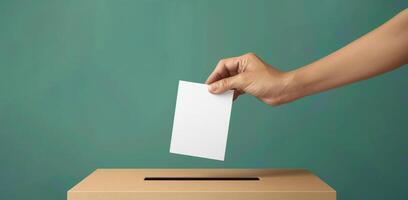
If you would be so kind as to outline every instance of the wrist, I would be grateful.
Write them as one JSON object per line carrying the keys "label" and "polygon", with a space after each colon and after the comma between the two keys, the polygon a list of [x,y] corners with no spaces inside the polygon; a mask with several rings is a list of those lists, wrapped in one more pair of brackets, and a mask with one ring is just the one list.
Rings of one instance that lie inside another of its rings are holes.
{"label": "wrist", "polygon": [[294,71],[284,72],[282,76],[282,81],[284,85],[284,87],[279,98],[280,104],[291,102],[296,100],[304,96],[305,96],[305,91],[303,85],[302,85],[300,80],[301,80],[299,71],[297,70],[292,70]]}

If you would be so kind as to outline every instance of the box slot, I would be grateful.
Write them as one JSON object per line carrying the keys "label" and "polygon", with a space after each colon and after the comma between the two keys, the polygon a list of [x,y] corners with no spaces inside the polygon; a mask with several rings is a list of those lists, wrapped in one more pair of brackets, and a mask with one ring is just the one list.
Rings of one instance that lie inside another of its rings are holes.
{"label": "box slot", "polygon": [[261,180],[257,177],[145,177],[144,180],[147,181],[258,181]]}

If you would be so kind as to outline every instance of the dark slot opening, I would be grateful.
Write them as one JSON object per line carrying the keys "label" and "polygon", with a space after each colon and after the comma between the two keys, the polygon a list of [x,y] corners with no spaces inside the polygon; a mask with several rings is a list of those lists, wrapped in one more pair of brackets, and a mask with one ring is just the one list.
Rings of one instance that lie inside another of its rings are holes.
{"label": "dark slot opening", "polygon": [[257,177],[145,177],[144,180],[147,181],[256,181],[261,180]]}

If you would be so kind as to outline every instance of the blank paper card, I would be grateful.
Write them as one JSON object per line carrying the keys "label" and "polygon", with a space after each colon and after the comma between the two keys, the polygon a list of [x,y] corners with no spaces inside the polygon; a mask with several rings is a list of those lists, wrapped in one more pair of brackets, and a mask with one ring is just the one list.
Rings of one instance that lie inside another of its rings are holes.
{"label": "blank paper card", "polygon": [[231,90],[221,94],[213,94],[208,91],[208,86],[205,84],[195,83],[184,81],[179,81],[176,105],[170,148],[170,153],[180,154],[218,160],[224,160],[226,148],[228,132],[233,96],[233,91]]}

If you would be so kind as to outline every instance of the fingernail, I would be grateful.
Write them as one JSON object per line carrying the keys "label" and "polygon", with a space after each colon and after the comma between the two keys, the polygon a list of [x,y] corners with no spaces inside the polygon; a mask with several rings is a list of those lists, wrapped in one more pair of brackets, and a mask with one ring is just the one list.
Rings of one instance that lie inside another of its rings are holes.
{"label": "fingernail", "polygon": [[209,87],[210,91],[214,91],[212,92],[216,91],[217,87],[216,84],[213,84],[209,85]]}

